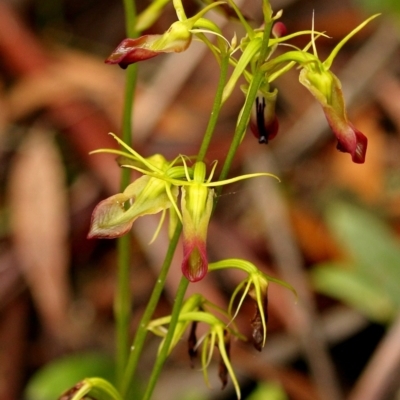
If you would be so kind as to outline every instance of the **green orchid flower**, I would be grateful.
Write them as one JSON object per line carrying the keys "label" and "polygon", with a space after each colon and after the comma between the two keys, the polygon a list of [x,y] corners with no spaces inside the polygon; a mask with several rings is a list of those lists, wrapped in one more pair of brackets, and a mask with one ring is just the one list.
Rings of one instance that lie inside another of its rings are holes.
{"label": "green orchid flower", "polygon": [[[239,59],[235,59],[232,53],[230,62],[234,69],[228,81],[225,86],[223,94],[223,103],[227,100],[232,93],[239,79],[243,76],[248,83],[252,81],[254,73],[258,63],[258,57],[261,47],[264,27],[253,30],[250,26],[247,30],[247,36],[241,40],[240,47],[234,50],[240,49],[242,52]],[[314,32],[310,30],[301,31],[290,34],[286,34],[286,28],[282,22],[278,21],[283,12],[278,12],[271,20],[271,33],[273,37],[269,37],[267,57],[263,62],[264,63],[270,59],[278,46],[296,37],[314,33],[316,37],[323,36],[327,36],[320,32]],[[270,81],[267,74],[265,80],[260,86],[268,86]],[[306,50],[311,46],[311,42],[305,49]],[[282,73],[287,71],[290,68],[286,68]]]}
{"label": "green orchid flower", "polygon": [[119,237],[127,233],[136,219],[142,216],[162,212],[163,214],[160,223],[152,240],[154,240],[158,233],[165,216],[165,212],[172,207],[176,208],[173,213],[180,213],[177,208],[178,186],[170,183],[165,178],[182,178],[189,174],[188,168],[175,165],[179,159],[169,162],[161,155],[157,154],[147,158],[142,157],[113,134],[111,134],[127,151],[108,149],[101,149],[91,153],[107,152],[118,155],[124,167],[130,167],[146,174],[152,173],[154,176],[144,175],[126,187],[123,193],[116,194],[100,202],[93,211],[88,238],[114,238]]}
{"label": "green orchid flower", "polygon": [[[175,227],[178,218],[183,226],[183,250],[182,273],[190,282],[196,282],[204,278],[208,269],[208,260],[206,248],[206,241],[209,221],[212,213],[214,194],[213,188],[246,179],[264,176],[277,177],[268,173],[256,173],[244,175],[222,181],[211,182],[217,165],[215,162],[208,178],[206,178],[206,166],[204,162],[196,162],[192,167],[188,167],[185,157],[181,156],[171,162],[166,161],[164,157],[160,155],[144,158],[112,134],[119,144],[128,151],[123,151],[108,149],[102,149],[94,152],[106,152],[119,155],[122,159],[122,167],[131,168],[144,174],[127,187],[124,191],[100,202],[95,209],[92,216],[89,238],[113,238],[121,236],[129,231],[134,221],[141,216],[163,212],[159,227],[154,235],[153,240],[158,233],[167,210],[172,209],[170,217]],[[181,187],[181,211],[177,206],[178,187]],[[179,159],[183,165],[176,165]]]}
{"label": "green orchid flower", "polygon": [[[210,271],[232,268],[239,269],[247,274],[247,278],[240,283],[232,294],[228,310],[229,314],[232,315],[232,321],[236,317],[247,295],[255,302],[256,309],[255,314],[251,322],[253,330],[252,334],[253,344],[255,348],[260,352],[265,345],[267,334],[268,311],[267,307],[268,303],[268,286],[269,282],[277,283],[287,288],[296,293],[292,286],[283,281],[267,275],[261,271],[253,264],[247,260],[237,259],[228,259],[212,263],[209,266]],[[237,306],[236,311],[232,314],[233,306],[239,293],[242,293]]]}
{"label": "green orchid flower", "polygon": [[216,166],[215,162],[208,180],[206,177],[206,165],[202,162],[196,162],[193,167],[193,179],[187,174],[187,182],[181,183],[182,187],[182,196],[181,203],[183,230],[183,250],[184,254],[182,264],[182,273],[190,282],[196,282],[204,278],[208,270],[208,260],[206,248],[206,242],[208,226],[213,207],[214,192],[213,187],[220,186],[246,179],[263,176],[271,176],[276,177],[268,173],[258,173],[239,176],[231,179],[215,182],[211,182]]}
{"label": "green orchid flower", "polygon": [[287,70],[287,65],[278,71],[275,71],[276,67],[281,68],[282,64],[288,63],[292,66],[295,62],[302,67],[299,78],[300,83],[306,87],[321,105],[325,114],[328,123],[338,140],[337,149],[350,154],[354,163],[364,163],[366,154],[368,140],[360,131],[356,129],[348,119],[347,115],[340,80],[329,70],[337,54],[347,41],[379,15],[377,14],[372,16],[362,23],[346,36],[334,49],[325,61],[320,61],[316,50],[314,32],[312,38],[313,54],[303,51],[290,51],[269,61],[264,64],[263,68],[269,78],[269,82]]}
{"label": "green orchid flower", "polygon": [[[238,400],[241,397],[240,388],[232,366],[230,360],[230,338],[232,335],[244,340],[246,339],[235,330],[227,326],[227,321],[228,316],[218,307],[205,300],[203,296],[199,294],[195,294],[188,299],[183,305],[179,315],[178,322],[173,337],[169,351],[178,343],[189,326],[191,326],[188,339],[188,351],[192,363],[197,354],[197,350],[201,345],[201,359],[202,369],[205,381],[209,386],[208,372],[207,370],[212,358],[215,347],[217,347],[220,355],[219,374],[223,388],[227,385],[228,376],[230,376],[236,392]],[[171,317],[167,316],[151,321],[147,328],[158,336],[165,337],[167,330],[166,326],[170,323]],[[197,340],[196,333],[196,328],[200,323],[208,325],[209,329],[201,339]],[[205,310],[206,306],[215,309],[225,317],[223,320],[210,312]],[[164,342],[162,342],[158,350],[160,350]]]}

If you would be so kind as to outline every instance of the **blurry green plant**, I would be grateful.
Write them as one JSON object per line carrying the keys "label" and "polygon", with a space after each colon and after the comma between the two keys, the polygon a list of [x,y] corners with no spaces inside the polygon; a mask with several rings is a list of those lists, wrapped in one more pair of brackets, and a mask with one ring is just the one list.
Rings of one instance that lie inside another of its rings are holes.
{"label": "blurry green plant", "polygon": [[78,382],[83,380],[88,376],[94,376],[102,378],[107,381],[115,382],[115,364],[112,358],[99,353],[80,353],[63,357],[48,364],[33,375],[25,389],[24,398],[27,400],[54,400],[63,392],[72,387]]}
{"label": "blurry green plant", "polygon": [[364,8],[369,12],[376,12],[377,10],[393,17],[394,16],[398,18],[400,15],[400,2],[397,0],[356,0],[356,3],[360,5]]}
{"label": "blurry green plant", "polygon": [[247,400],[287,400],[289,399],[282,387],[278,383],[268,382],[259,384],[247,398]]}
{"label": "blurry green plant", "polygon": [[311,279],[314,286],[317,291],[341,301],[358,310],[371,320],[384,324],[390,322],[400,309],[400,244],[395,234],[386,223],[371,213],[351,204],[337,201],[329,206],[327,212],[327,221],[330,229],[340,246],[348,254],[349,259],[345,261],[333,261],[315,265],[311,272]]}

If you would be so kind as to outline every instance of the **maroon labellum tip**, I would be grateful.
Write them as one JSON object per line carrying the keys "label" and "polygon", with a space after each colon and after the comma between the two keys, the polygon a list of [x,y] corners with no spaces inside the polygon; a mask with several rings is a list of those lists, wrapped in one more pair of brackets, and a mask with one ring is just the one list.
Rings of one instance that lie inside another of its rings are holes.
{"label": "maroon labellum tip", "polygon": [[184,239],[183,247],[184,257],[182,263],[182,272],[185,277],[191,282],[198,282],[204,278],[208,271],[208,262],[206,250],[204,241],[198,238],[190,241]]}
{"label": "maroon labellum tip", "polygon": [[279,21],[274,24],[272,29],[272,33],[275,38],[279,38],[286,35],[287,31],[287,30],[286,26],[281,22]]}

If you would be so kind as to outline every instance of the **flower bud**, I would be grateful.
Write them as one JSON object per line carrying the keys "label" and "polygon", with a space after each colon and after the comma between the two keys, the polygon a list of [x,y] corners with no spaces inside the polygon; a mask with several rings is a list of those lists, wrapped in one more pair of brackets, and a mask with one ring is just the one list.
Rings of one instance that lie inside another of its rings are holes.
{"label": "flower bud", "polygon": [[287,31],[287,30],[286,26],[281,22],[279,21],[275,23],[272,28],[272,33],[275,38],[279,38],[286,35]]}
{"label": "flower bud", "polygon": [[125,69],[129,65],[134,63],[152,58],[162,53],[167,53],[174,52],[178,53],[187,49],[191,43],[192,35],[186,24],[180,21],[176,21],[163,35],[145,35],[135,39],[127,38],[123,40],[105,61],[108,64],[119,64],[121,68]]}

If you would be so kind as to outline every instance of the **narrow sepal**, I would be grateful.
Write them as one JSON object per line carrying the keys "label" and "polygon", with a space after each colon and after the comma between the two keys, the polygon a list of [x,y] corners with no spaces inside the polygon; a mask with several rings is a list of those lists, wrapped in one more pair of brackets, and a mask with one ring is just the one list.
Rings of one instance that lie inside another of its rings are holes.
{"label": "narrow sepal", "polygon": [[190,360],[191,366],[193,369],[194,367],[194,362],[197,356],[197,335],[196,337],[197,322],[193,321],[190,328],[188,339],[188,352]]}
{"label": "narrow sepal", "polygon": [[[218,371],[218,375],[221,381],[222,385],[221,389],[225,388],[228,382],[228,380],[229,372],[225,361],[221,354],[220,355],[219,366]],[[230,361],[230,337],[229,333],[226,329],[224,332],[224,338],[223,343],[219,343],[218,346],[224,345],[226,355],[228,360]]]}
{"label": "narrow sepal", "polygon": [[[268,298],[266,294],[263,298],[263,307],[261,311],[256,300],[255,303],[255,313],[251,321],[252,333],[252,339],[255,349],[261,352],[264,346],[265,342],[265,337],[266,333],[264,330],[268,321]],[[261,313],[265,314],[264,315],[264,319],[265,327],[263,321],[263,317],[262,319]]]}

